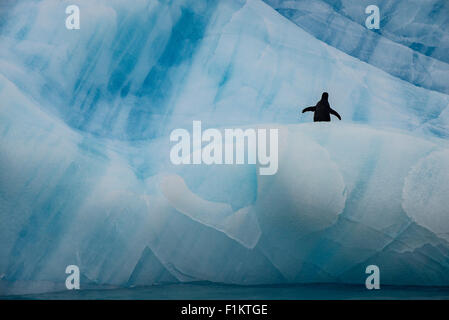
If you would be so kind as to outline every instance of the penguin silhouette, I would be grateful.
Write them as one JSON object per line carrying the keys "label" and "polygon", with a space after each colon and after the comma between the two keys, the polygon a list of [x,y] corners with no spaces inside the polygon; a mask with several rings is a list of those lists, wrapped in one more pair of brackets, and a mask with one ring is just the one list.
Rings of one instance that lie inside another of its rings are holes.
{"label": "penguin silhouette", "polygon": [[342,119],[341,118],[339,114],[334,110],[330,107],[328,100],[328,94],[327,92],[323,92],[321,99],[315,106],[308,107],[302,110],[302,114],[303,113],[310,111],[314,112],[314,122],[318,122],[323,121],[330,122],[331,120],[330,114],[332,114],[338,118],[340,120]]}

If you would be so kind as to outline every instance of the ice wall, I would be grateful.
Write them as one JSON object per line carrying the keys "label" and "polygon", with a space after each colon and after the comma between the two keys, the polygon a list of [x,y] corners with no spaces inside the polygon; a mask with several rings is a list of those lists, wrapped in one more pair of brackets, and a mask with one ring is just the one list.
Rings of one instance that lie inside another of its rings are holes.
{"label": "ice wall", "polygon": [[[447,53],[449,49],[449,3],[444,0],[421,1],[417,0],[378,0],[374,1],[368,0],[357,1],[347,0],[319,0],[315,1],[295,0],[264,0],[280,13],[317,38],[345,52],[404,80],[419,86],[449,94],[449,57]],[[365,21],[368,16],[364,9],[370,5],[378,5],[380,12],[380,29],[370,29],[365,27]]]}
{"label": "ice wall", "polygon": [[[47,0],[38,2],[26,1],[17,5],[12,13],[8,24],[2,28],[2,47],[0,51],[2,73],[46,109],[61,118],[73,128],[101,136],[130,140],[153,138],[167,133],[180,126],[189,126],[200,114],[202,122],[211,126],[247,124],[258,122],[297,122],[299,107],[314,105],[325,90],[330,91],[330,103],[341,113],[345,114],[344,120],[419,131],[430,131],[433,135],[447,136],[447,118],[443,115],[449,103],[447,96],[409,85],[322,43],[266,6],[243,1],[216,2],[180,1],[174,3],[137,1],[132,7],[121,1],[79,2],[83,22],[80,30],[66,30],[65,25],[65,2]],[[400,69],[418,75],[421,67],[406,65]],[[385,51],[383,62],[390,63],[396,55]],[[444,77],[449,73],[434,65]]]}
{"label": "ice wall", "polygon": [[[79,2],[82,15],[81,30],[69,31],[64,26],[66,2],[44,1],[19,2],[1,27],[0,72],[0,294],[64,290],[65,266],[75,264],[81,268],[83,288],[99,286],[127,286],[202,280],[235,284],[326,282],[364,283],[366,264],[381,266],[383,284],[449,285],[448,221],[445,217],[449,110],[449,96],[410,84],[321,42],[260,1],[177,2],[135,1],[132,6],[122,1]],[[258,176],[256,166],[173,166],[169,160],[170,144],[168,134],[172,128],[191,128],[192,120],[202,120],[205,126],[277,127],[280,131],[279,172],[273,176]],[[312,124],[310,115],[299,116],[299,108],[315,104],[324,89],[330,93],[330,103],[344,117],[342,123]]]}

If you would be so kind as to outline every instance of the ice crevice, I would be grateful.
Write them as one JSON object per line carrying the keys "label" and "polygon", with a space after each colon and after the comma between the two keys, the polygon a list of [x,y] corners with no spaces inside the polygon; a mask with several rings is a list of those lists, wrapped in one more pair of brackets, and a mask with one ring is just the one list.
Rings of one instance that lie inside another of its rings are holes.
{"label": "ice crevice", "polygon": [[190,191],[181,177],[177,175],[163,176],[160,187],[162,192],[171,205],[180,212],[199,222],[223,232],[230,237],[249,249],[254,248],[259,238],[261,232],[255,214],[250,207],[245,207],[234,212],[230,205],[225,203],[216,203],[202,199]]}

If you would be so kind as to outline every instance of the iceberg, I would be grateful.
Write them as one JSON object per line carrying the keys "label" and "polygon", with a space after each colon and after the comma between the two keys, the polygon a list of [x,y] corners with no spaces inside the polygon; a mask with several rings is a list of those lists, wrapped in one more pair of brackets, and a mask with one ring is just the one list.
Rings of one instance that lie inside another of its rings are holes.
{"label": "iceberg", "polygon": [[[281,14],[317,38],[359,59],[377,67],[393,75],[416,85],[449,94],[449,57],[447,53],[449,49],[449,23],[447,19],[449,12],[449,4],[443,0],[420,1],[416,0],[386,0],[374,2],[367,0],[358,1],[346,0],[318,0],[314,1],[296,0],[263,0]],[[369,15],[365,13],[365,9],[371,4],[377,4],[380,12],[380,29],[368,29],[365,25],[365,20]]]}
{"label": "iceberg", "polygon": [[[449,221],[445,213],[448,206],[449,95],[410,83],[326,44],[287,19],[261,0],[208,2],[188,1],[137,1],[130,5],[121,1],[92,1],[81,3],[81,30],[65,30],[63,15],[67,3],[47,0],[22,2],[6,10],[11,15],[1,19],[0,86],[0,295],[65,290],[66,265],[78,265],[82,276],[81,287],[122,287],[200,281],[244,285],[330,282],[364,284],[366,265],[379,265],[384,285],[449,285]],[[191,128],[193,120],[201,120],[206,127],[279,128],[279,170],[274,176],[259,175],[257,165],[198,165],[174,166],[170,161],[170,131],[176,128]],[[322,91],[330,92],[330,103],[342,114],[343,122],[310,123],[312,115],[299,116],[299,107],[315,104]]]}

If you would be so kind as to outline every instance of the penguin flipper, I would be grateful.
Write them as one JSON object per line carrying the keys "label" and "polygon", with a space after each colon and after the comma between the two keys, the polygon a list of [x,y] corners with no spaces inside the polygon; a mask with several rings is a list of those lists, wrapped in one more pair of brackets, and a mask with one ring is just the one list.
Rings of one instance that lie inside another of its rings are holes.
{"label": "penguin flipper", "polygon": [[316,108],[315,106],[310,106],[312,107],[308,107],[302,110],[302,114],[303,113],[311,111],[309,112],[315,112]]}
{"label": "penguin flipper", "polygon": [[341,120],[341,116],[336,111],[332,109],[330,109],[330,113],[337,117],[340,121]]}

